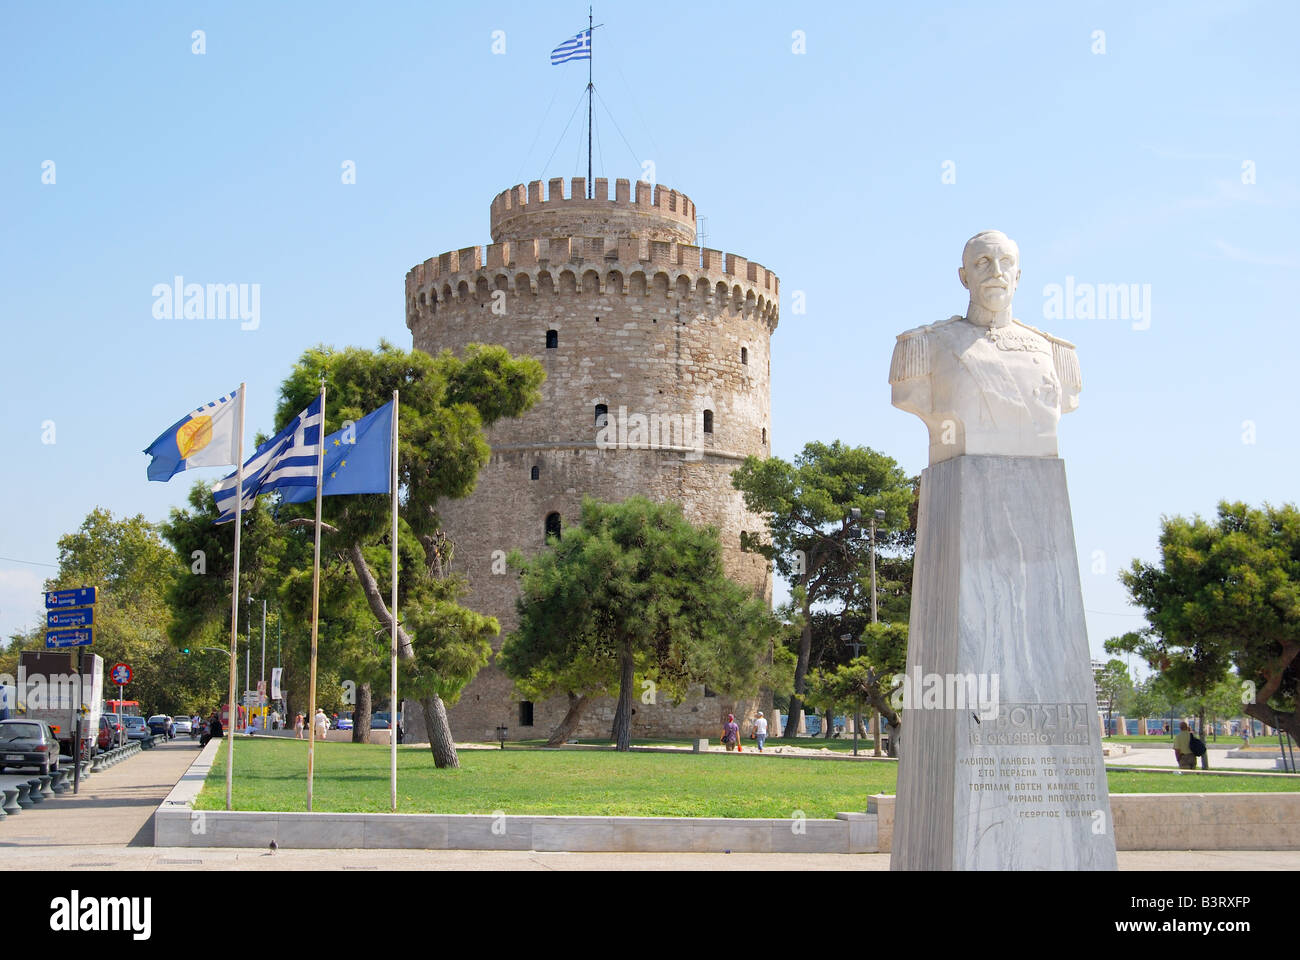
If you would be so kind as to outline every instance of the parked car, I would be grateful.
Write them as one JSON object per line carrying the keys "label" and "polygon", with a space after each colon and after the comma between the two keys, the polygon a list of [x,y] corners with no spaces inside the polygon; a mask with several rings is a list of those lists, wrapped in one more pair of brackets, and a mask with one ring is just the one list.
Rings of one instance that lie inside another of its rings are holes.
{"label": "parked car", "polygon": [[98,750],[106,750],[117,745],[119,739],[124,739],[124,731],[121,724],[114,715],[105,714],[101,716],[97,742]]}
{"label": "parked car", "polygon": [[354,723],[353,718],[349,716],[350,717],[341,717],[338,719],[336,729],[341,730],[349,730],[353,729]]}
{"label": "parked car", "polygon": [[137,740],[142,741],[147,739],[152,735],[145,718],[134,716],[125,716],[123,722],[127,740]]}
{"label": "parked car", "polygon": [[174,734],[174,730],[172,718],[167,715],[155,715],[148,718],[147,723],[148,727],[152,734],[166,736],[170,739]]}
{"label": "parked car", "polygon": [[59,743],[50,726],[43,721],[22,719],[8,719],[0,722],[0,772],[6,767],[39,767],[43,774],[49,774],[59,769]]}
{"label": "parked car", "polygon": [[173,731],[175,735],[192,733],[192,721],[190,717],[184,716],[178,716],[173,718]]}
{"label": "parked car", "polygon": [[125,729],[122,723],[121,715],[113,713],[103,713],[101,717],[99,744],[99,749],[108,749],[116,746],[125,741]]}

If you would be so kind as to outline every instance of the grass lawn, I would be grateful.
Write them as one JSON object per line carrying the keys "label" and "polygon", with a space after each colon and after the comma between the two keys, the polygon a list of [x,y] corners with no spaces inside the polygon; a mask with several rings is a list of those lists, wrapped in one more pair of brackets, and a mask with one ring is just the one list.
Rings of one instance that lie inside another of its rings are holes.
{"label": "grass lawn", "polygon": [[[838,811],[864,810],[868,794],[895,792],[896,764],[825,762],[812,758],[770,759],[722,754],[684,755],[603,751],[461,750],[459,770],[437,770],[427,748],[399,749],[398,799],[400,812],[490,814],[497,809],[513,815],[536,814],[785,818],[800,809],[810,818],[831,818]],[[317,745],[313,809],[331,812],[385,812],[389,809],[388,746],[326,743]],[[236,810],[305,810],[306,744],[295,740],[240,739],[233,796]],[[1300,779],[1258,777],[1199,777],[1192,773],[1155,773],[1115,770],[1108,773],[1111,792],[1208,792],[1300,790]],[[224,809],[224,754],[219,757],[195,806],[199,809]]]}
{"label": "grass lawn", "polygon": [[[845,739],[799,737],[792,741],[769,737],[765,744],[767,750],[783,746],[794,746],[799,748],[816,750],[824,748],[837,752],[853,753],[853,742],[851,736]],[[694,741],[689,739],[634,739],[630,741],[633,746],[662,747],[690,747]],[[858,742],[859,754],[871,754],[873,741],[868,737],[861,737]],[[511,746],[541,747],[546,743],[544,739],[511,742]],[[606,739],[578,739],[577,744],[583,744],[611,746],[613,741]],[[751,749],[756,750],[756,741],[744,738],[742,745],[747,753]],[[719,745],[719,739],[715,737],[709,741],[712,746]]]}

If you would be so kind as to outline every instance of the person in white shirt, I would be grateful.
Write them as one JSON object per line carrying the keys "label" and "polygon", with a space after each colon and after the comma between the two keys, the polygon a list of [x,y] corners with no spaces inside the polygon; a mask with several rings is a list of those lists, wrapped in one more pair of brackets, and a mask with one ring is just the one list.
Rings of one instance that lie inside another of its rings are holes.
{"label": "person in white shirt", "polygon": [[758,751],[762,753],[767,734],[767,721],[762,711],[758,711],[757,715],[752,722]]}
{"label": "person in white shirt", "polygon": [[329,718],[325,714],[322,708],[318,708],[314,718],[315,734],[315,738],[321,740],[325,740],[330,726]]}

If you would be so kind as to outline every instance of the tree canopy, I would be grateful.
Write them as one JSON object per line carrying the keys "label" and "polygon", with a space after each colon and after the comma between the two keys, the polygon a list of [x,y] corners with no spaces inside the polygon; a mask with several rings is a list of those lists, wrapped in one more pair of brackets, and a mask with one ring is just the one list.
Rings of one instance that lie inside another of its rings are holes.
{"label": "tree canopy", "polygon": [[[742,492],[748,509],[765,517],[768,527],[767,536],[742,535],[742,547],[773,560],[778,572],[790,582],[801,609],[798,617],[801,627],[786,737],[794,738],[813,651],[816,607],[828,610],[833,621],[870,607],[868,527],[876,509],[883,510],[886,518],[877,528],[878,587],[888,613],[904,621],[910,600],[911,553],[914,542],[915,484],[891,458],[867,447],[850,447],[837,440],[830,444],[810,442],[792,464],[778,458],[747,458],[732,476],[733,487]],[[828,639],[846,631],[832,623]],[[885,563],[883,556],[892,556],[899,562]],[[860,511],[860,520],[852,517],[854,508]],[[843,659],[842,649],[833,659]]]}
{"label": "tree canopy", "polygon": [[513,552],[510,562],[520,571],[519,626],[503,643],[498,662],[522,689],[537,697],[568,692],[573,699],[619,692],[612,734],[619,750],[629,749],[632,695],[636,676],[653,683],[657,694],[679,702],[691,684],[702,683],[733,696],[751,695],[771,680],[773,644],[781,626],[759,598],[726,577],[716,529],[694,527],[684,519],[680,506],[634,497],[615,505],[584,498],[580,519],[532,559]]}
{"label": "tree canopy", "polygon": [[[320,652],[324,670],[344,669],[357,679],[358,737],[364,737],[370,714],[370,683],[387,674],[389,631],[396,615],[403,689],[420,700],[437,767],[459,766],[445,708],[491,657],[490,637],[498,632],[497,622],[458,605],[467,588],[448,568],[454,547],[441,532],[437,507],[441,499],[469,496],[491,452],[484,431],[502,417],[518,416],[539,399],[544,373],[536,359],[512,356],[502,347],[471,344],[459,359],[447,350],[437,356],[398,349],[383,341],[375,351],[317,346],[305,351],[283,383],[275,422],[282,423],[307,407],[326,383],[325,433],[332,432],[390,402],[399,390],[399,481],[400,491],[398,611],[390,611],[385,585],[390,578],[391,501],[388,493],[329,496],[323,504]],[[309,633],[314,504],[281,504],[270,510],[265,496],[245,518],[241,578],[251,591],[273,592],[304,634]],[[196,487],[189,511],[174,513],[168,536],[181,557],[202,541],[225,576],[186,583],[174,596],[182,636],[228,621],[230,576],[228,536],[210,524],[215,515],[209,498]]]}
{"label": "tree canopy", "polygon": [[1235,666],[1244,686],[1241,712],[1300,737],[1300,514],[1294,505],[1254,507],[1225,501],[1219,504],[1216,519],[1165,517],[1161,524],[1159,563],[1149,564],[1137,560],[1120,576],[1135,603],[1144,609],[1150,628],[1124,636],[1116,649],[1130,649],[1141,654],[1152,668],[1160,670],[1174,686],[1205,700]]}

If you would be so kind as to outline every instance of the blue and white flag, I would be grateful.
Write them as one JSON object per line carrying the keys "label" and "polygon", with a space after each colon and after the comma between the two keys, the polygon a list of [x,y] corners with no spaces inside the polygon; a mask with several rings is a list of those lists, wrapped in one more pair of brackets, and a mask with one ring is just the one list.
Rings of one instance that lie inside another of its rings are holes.
{"label": "blue and white flag", "polygon": [[551,52],[551,65],[558,65],[573,60],[591,60],[591,30],[588,29],[565,41]]}
{"label": "blue and white flag", "polygon": [[193,467],[230,465],[238,462],[239,391],[237,390],[195,410],[170,427],[151,444],[144,452],[153,458],[147,468],[148,480],[167,481],[177,473]]}
{"label": "blue and white flag", "polygon": [[[261,445],[243,467],[242,512],[251,509],[257,495],[284,488],[308,487],[314,491],[317,480],[317,468],[322,428],[321,400],[319,396],[274,437]],[[234,520],[237,473],[232,473],[212,490],[220,514],[217,523]]]}
{"label": "blue and white flag", "polygon": [[[393,405],[391,401],[353,424],[326,437],[321,495],[325,496],[366,493],[389,493],[391,488],[392,421]],[[314,498],[315,490],[313,485],[282,490],[283,503],[306,502]]]}

